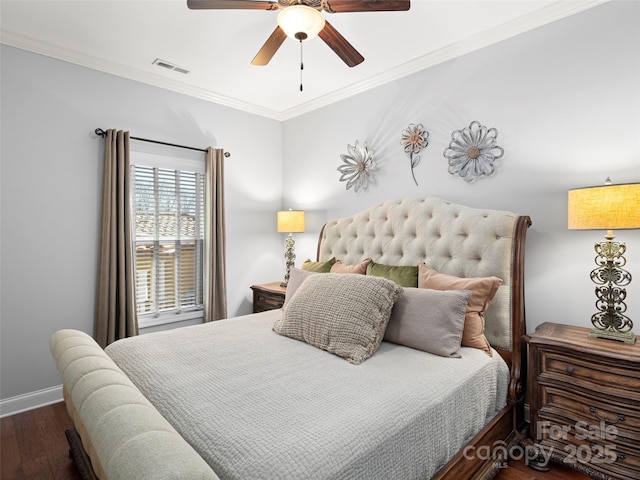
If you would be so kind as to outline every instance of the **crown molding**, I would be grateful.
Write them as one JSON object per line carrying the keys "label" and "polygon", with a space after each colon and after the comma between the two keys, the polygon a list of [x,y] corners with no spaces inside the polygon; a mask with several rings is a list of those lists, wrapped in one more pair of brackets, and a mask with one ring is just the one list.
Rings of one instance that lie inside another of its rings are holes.
{"label": "crown molding", "polygon": [[286,110],[278,111],[219,94],[212,91],[138,69],[70,50],[43,43],[33,39],[8,32],[2,31],[0,37],[1,43],[117,76],[201,99],[227,107],[280,121],[288,120],[417,72],[545,25],[608,2],[611,0],[590,0],[572,1],[560,0],[528,14],[460,41],[398,66],[362,81]]}
{"label": "crown molding", "polygon": [[436,65],[472,52],[529,31],[561,19],[608,2],[612,0],[590,0],[586,1],[558,1],[546,7],[467,38],[395,67],[363,81],[287,110],[281,112],[282,119],[287,120],[293,118],[347,98],[376,87],[402,78]]}
{"label": "crown molding", "polygon": [[216,93],[212,91],[178,81],[140,69],[120,64],[79,52],[44,43],[31,38],[9,32],[2,31],[0,37],[0,43],[88,68],[142,83],[194,97],[239,110],[274,119],[281,120],[281,114],[276,111]]}

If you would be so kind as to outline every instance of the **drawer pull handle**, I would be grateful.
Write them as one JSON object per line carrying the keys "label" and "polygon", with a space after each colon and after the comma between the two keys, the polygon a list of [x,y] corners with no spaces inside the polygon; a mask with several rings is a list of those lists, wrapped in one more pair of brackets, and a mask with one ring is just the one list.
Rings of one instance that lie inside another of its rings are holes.
{"label": "drawer pull handle", "polygon": [[566,373],[570,375],[572,375],[574,371],[574,370],[572,366],[567,366],[566,369]]}
{"label": "drawer pull handle", "polygon": [[593,453],[593,458],[602,461],[606,461],[612,463],[619,459],[625,459],[625,454],[616,452],[616,445],[607,445],[605,446],[597,444],[591,443],[591,450]]}
{"label": "drawer pull handle", "polygon": [[614,425],[625,420],[625,416],[621,414],[619,414],[617,420],[611,420],[603,417],[598,414],[597,409],[596,407],[591,406],[590,408],[590,412],[594,414],[594,415],[597,419],[602,421],[606,424]]}

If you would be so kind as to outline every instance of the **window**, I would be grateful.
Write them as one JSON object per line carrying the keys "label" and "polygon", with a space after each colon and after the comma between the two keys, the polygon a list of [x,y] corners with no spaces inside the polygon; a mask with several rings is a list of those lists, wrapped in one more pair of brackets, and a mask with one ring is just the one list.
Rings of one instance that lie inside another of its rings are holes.
{"label": "window", "polygon": [[137,152],[132,152],[131,160],[132,208],[136,297],[139,326],[142,327],[202,316],[203,300],[203,246],[204,224],[204,160],[196,162]]}

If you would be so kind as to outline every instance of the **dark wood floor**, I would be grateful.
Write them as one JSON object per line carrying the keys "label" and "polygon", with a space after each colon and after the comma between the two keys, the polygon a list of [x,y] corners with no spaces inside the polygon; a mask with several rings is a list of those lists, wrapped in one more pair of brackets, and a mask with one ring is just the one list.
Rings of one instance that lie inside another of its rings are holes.
{"label": "dark wood floor", "polygon": [[66,429],[72,427],[72,423],[62,402],[48,406],[2,418],[0,422],[1,439],[0,444],[0,479],[5,480],[31,479],[54,480],[80,480],[80,477],[68,453],[68,444],[64,433]]}
{"label": "dark wood floor", "polygon": [[[0,449],[0,479],[5,480],[80,480],[80,476],[68,454],[68,447],[64,431],[73,425],[62,402],[8,417],[1,418],[0,428],[1,432]],[[523,461],[515,462],[498,474],[495,480],[584,480],[588,478],[571,470],[558,466],[553,466],[549,472],[540,473],[528,468]]]}

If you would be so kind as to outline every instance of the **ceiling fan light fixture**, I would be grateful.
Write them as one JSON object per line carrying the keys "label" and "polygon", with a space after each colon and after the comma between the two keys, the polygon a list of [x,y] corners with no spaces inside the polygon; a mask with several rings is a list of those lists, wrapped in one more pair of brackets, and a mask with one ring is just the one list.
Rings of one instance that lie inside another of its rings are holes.
{"label": "ceiling fan light fixture", "polygon": [[311,7],[304,5],[293,5],[283,9],[279,14],[277,20],[278,24],[288,37],[298,40],[308,40],[314,38],[325,27],[325,20],[321,12]]}

